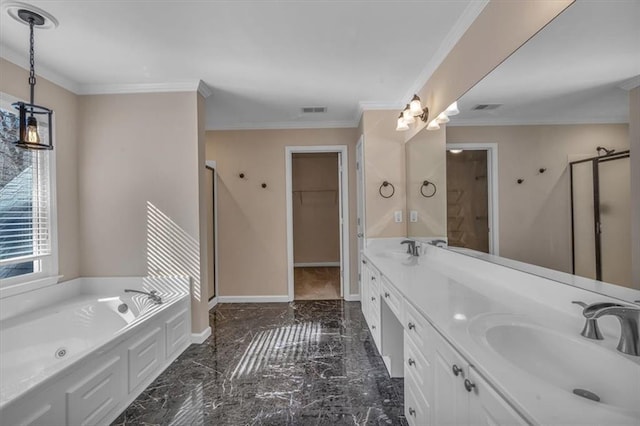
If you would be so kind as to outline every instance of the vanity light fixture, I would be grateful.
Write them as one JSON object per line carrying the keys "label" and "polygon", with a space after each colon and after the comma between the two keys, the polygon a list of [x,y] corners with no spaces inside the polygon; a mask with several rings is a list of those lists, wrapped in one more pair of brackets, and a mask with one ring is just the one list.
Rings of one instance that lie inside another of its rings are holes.
{"label": "vanity light fixture", "polygon": [[415,119],[413,115],[409,105],[407,105],[405,109],[404,111],[403,109],[402,115],[403,119],[406,124],[411,124],[415,123]]}
{"label": "vanity light fixture", "polygon": [[436,120],[438,124],[444,124],[449,122],[450,120],[445,112],[442,112],[437,116],[435,120]]}
{"label": "vanity light fixture", "polygon": [[440,129],[440,125],[438,124],[437,119],[432,119],[427,126],[427,130],[438,130]]}
{"label": "vanity light fixture", "polygon": [[396,131],[404,131],[409,129],[408,125],[416,122],[415,118],[419,118],[422,122],[427,122],[429,117],[429,112],[428,107],[423,107],[420,99],[418,95],[414,95],[410,103],[406,105],[405,109],[401,112],[397,124]]}
{"label": "vanity light fixture", "polygon": [[17,11],[17,17],[30,28],[30,72],[28,81],[30,88],[30,103],[18,102],[11,105],[19,112],[19,139],[14,142],[16,146],[27,149],[40,150],[53,150],[52,125],[52,118],[53,110],[42,106],[36,105],[34,101],[34,94],[36,82],[34,52],[34,28],[44,26],[46,22],[45,17],[38,13],[32,10],[22,8]]}
{"label": "vanity light fixture", "polygon": [[461,149],[449,149],[449,152],[453,154],[458,154],[464,151]]}
{"label": "vanity light fixture", "polygon": [[405,121],[403,117],[403,113],[400,113],[400,115],[397,120],[397,124],[396,131],[404,131],[409,129],[409,127]]}
{"label": "vanity light fixture", "polygon": [[447,107],[447,108],[444,113],[448,116],[453,116],[459,114],[460,110],[459,112],[457,101],[456,101]]}

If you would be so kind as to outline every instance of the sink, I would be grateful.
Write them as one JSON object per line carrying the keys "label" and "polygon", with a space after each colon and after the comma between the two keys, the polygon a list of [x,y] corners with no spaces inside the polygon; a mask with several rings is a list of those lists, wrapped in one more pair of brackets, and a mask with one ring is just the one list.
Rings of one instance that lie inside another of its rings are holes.
{"label": "sink", "polygon": [[392,251],[386,251],[378,253],[378,256],[389,259],[406,260],[412,257],[412,255],[403,250],[399,251],[394,250]]}
{"label": "sink", "polygon": [[473,320],[469,326],[469,331],[475,340],[488,347],[507,362],[535,378],[564,391],[590,399],[595,395],[600,399],[599,403],[625,410],[638,411],[640,403],[640,365],[614,350],[601,347],[598,343],[582,338],[577,330],[575,336],[553,330],[536,324],[526,318],[508,314],[490,314]]}

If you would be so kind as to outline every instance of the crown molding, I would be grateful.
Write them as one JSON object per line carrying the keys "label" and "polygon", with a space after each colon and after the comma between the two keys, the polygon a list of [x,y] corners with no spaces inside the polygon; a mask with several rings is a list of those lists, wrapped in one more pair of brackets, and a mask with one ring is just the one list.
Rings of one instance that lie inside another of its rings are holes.
{"label": "crown molding", "polygon": [[620,84],[618,87],[624,90],[629,91],[630,91],[640,86],[640,75],[637,75],[633,77]]}
{"label": "crown molding", "polygon": [[627,124],[629,121],[628,117],[615,116],[592,119],[587,118],[581,119],[527,119],[519,120],[497,119],[482,119],[478,120],[468,119],[461,119],[451,120],[445,127],[459,127],[482,126],[508,126],[531,125],[574,125],[597,124]]}
{"label": "crown molding", "polygon": [[[206,97],[210,95],[211,89],[199,80],[197,81],[157,83],[145,83],[123,84],[107,84],[85,85],[80,86],[79,95],[125,94],[148,93],[183,92],[199,92]],[[201,91],[201,87],[206,90],[203,94]],[[210,93],[206,96],[204,93]]]}
{"label": "crown molding", "polygon": [[345,120],[343,121],[308,122],[283,122],[261,123],[246,123],[230,125],[220,124],[208,125],[206,129],[208,131],[212,130],[216,131],[231,130],[275,130],[298,129],[312,129],[335,128],[356,128],[359,123],[352,120]]}
{"label": "crown molding", "polygon": [[206,99],[207,98],[213,94],[213,90],[202,80],[199,80],[197,88],[197,92],[201,95]]}
{"label": "crown molding", "polygon": [[451,28],[438,48],[405,94],[403,99],[410,100],[414,94],[418,93],[425,85],[433,73],[443,61],[463,35],[468,29],[489,2],[489,0],[475,0],[470,2],[456,22]]}
{"label": "crown molding", "polygon": [[[79,94],[80,86],[78,83],[66,77],[52,69],[40,63],[37,63],[37,76],[47,80],[75,94]],[[10,62],[23,69],[28,70],[29,68],[29,58],[23,54],[3,44],[0,44],[0,57]]]}

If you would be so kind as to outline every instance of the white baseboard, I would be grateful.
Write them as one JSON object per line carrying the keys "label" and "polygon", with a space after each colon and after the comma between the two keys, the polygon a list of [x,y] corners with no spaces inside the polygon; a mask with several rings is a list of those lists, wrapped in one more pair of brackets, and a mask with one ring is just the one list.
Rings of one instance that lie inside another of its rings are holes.
{"label": "white baseboard", "polygon": [[217,305],[219,301],[218,302],[218,297],[215,297],[210,300],[209,299],[208,305],[208,309],[210,310]]}
{"label": "white baseboard", "polygon": [[289,295],[282,295],[280,296],[218,296],[218,303],[276,303],[289,302]]}
{"label": "white baseboard", "polygon": [[294,267],[339,267],[341,262],[337,261],[335,262],[310,262],[294,263]]}
{"label": "white baseboard", "polygon": [[350,295],[345,295],[344,298],[345,301],[360,301],[361,299],[361,298],[360,294],[348,294]]}
{"label": "white baseboard", "polygon": [[191,339],[192,343],[197,344],[201,344],[211,335],[212,331],[211,327],[207,327],[205,330],[199,333],[192,333],[191,335]]}

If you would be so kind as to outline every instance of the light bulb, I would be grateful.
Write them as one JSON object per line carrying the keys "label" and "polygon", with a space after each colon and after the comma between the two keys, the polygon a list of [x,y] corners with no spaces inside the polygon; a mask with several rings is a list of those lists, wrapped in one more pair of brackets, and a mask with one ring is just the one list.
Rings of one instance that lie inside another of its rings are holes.
{"label": "light bulb", "polygon": [[36,119],[32,116],[27,118],[26,137],[26,142],[33,143],[40,143],[40,138],[38,130],[38,124]]}
{"label": "light bulb", "polygon": [[420,98],[416,95],[415,94],[409,105],[410,111],[413,116],[418,116],[422,114],[423,113],[423,109],[422,107]]}
{"label": "light bulb", "polygon": [[435,120],[430,121],[428,125],[427,126],[427,130],[436,130],[440,129],[440,127],[437,121],[437,119],[433,119]]}
{"label": "light bulb", "polygon": [[445,112],[441,112],[436,118],[437,123],[440,124],[448,123],[450,121],[446,113]]}
{"label": "light bulb", "polygon": [[459,112],[460,112],[458,108],[457,101],[454,101],[445,111],[445,113],[449,116],[453,116],[459,114]]}
{"label": "light bulb", "polygon": [[408,106],[402,113],[402,115],[403,119],[406,124],[413,124],[415,121],[415,119],[410,110]]}
{"label": "light bulb", "polygon": [[450,149],[449,152],[453,154],[458,154],[464,151],[461,149]]}
{"label": "light bulb", "polygon": [[397,122],[396,132],[397,131],[404,131],[409,129],[409,128],[407,124],[401,115],[398,119]]}

